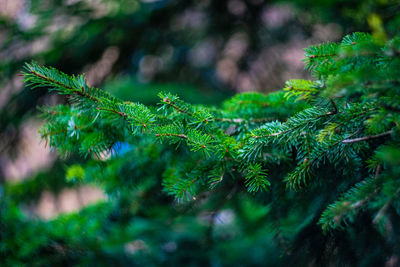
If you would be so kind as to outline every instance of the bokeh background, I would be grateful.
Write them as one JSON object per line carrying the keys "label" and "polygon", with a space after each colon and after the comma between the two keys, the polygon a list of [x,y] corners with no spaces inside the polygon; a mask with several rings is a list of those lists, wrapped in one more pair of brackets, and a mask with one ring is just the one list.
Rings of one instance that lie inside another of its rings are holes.
{"label": "bokeh background", "polygon": [[[14,189],[11,197],[27,217],[37,220],[51,220],[60,214],[75,211],[87,205],[106,198],[102,190],[92,185],[79,185],[65,179],[67,167],[81,160],[77,155],[62,159],[39,138],[38,129],[44,123],[38,115],[40,106],[68,102],[65,98],[43,90],[32,91],[24,86],[20,74],[25,62],[33,61],[55,67],[69,74],[86,73],[89,85],[102,88],[121,98],[153,105],[158,101],[157,93],[162,90],[178,94],[187,102],[218,105],[225,99],[236,93],[248,91],[270,92],[282,88],[286,79],[309,78],[309,73],[304,70],[303,49],[309,45],[324,42],[340,40],[344,35],[356,31],[371,31],[384,25],[400,10],[398,1],[382,0],[306,0],[284,1],[241,0],[15,0],[0,0],[0,198],[6,186]],[[140,248],[141,244],[132,244],[132,249]]]}

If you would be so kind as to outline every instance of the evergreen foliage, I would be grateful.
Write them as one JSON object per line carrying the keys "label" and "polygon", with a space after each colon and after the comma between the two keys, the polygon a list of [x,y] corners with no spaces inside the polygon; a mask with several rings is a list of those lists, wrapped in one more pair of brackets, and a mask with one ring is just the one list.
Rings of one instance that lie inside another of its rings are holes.
{"label": "evergreen foliage", "polygon": [[[183,213],[200,206],[212,209],[207,242],[211,242],[214,220],[217,213],[229,200],[242,206],[249,199],[263,196],[266,209],[253,217],[254,221],[260,220],[265,225],[294,220],[297,227],[290,236],[288,232],[284,239],[279,231],[275,236],[291,244],[285,251],[289,255],[301,247],[307,229],[318,224],[326,235],[340,235],[340,229],[356,231],[356,220],[369,220],[384,238],[393,235],[393,225],[399,216],[400,168],[400,102],[398,97],[400,80],[400,40],[397,36],[388,41],[380,35],[354,33],[344,37],[341,42],[320,44],[305,49],[305,64],[313,76],[313,81],[293,80],[287,82],[284,90],[269,94],[253,93],[238,94],[217,107],[200,105],[192,105],[169,93],[159,93],[160,101],[157,107],[119,100],[102,90],[88,86],[83,75],[70,76],[50,67],[41,66],[35,63],[26,64],[24,75],[26,84],[34,88],[46,87],[68,97],[70,104],[43,108],[43,115],[47,121],[41,132],[44,139],[61,154],[79,153],[87,159],[85,164],[70,166],[67,176],[79,183],[95,183],[102,186],[113,201],[104,203],[94,212],[89,209],[82,211],[82,216],[96,216],[94,225],[80,225],[78,215],[58,219],[50,225],[62,228],[71,223],[74,233],[67,233],[68,229],[59,231],[67,236],[66,246],[54,243],[48,251],[61,250],[66,254],[71,253],[77,263],[85,264],[97,256],[74,245],[81,242],[73,239],[83,227],[95,228],[90,235],[83,237],[94,250],[99,244],[98,238],[106,240],[105,248],[114,242],[120,244],[129,241],[135,234],[150,231],[163,231],[162,223],[153,222],[153,227],[141,228],[139,223],[125,224],[132,213],[141,215],[151,225],[149,213],[162,220],[170,219],[174,212]],[[171,195],[181,210],[168,209],[171,214],[156,214],[158,202],[166,199]],[[103,220],[111,220],[110,216],[116,216],[121,227],[112,229],[110,234],[100,225]],[[122,265],[127,260],[114,252],[102,255],[111,261],[117,258]],[[142,259],[138,263],[161,263],[163,259]],[[150,211],[142,210],[141,201],[153,203]],[[16,258],[24,258],[31,251],[20,251]],[[344,256],[337,256],[337,262],[347,262]],[[300,219],[292,219],[297,214],[308,214]],[[154,187],[165,193],[153,195]],[[54,239],[55,231],[46,230]],[[118,214],[111,212],[115,203]],[[2,247],[1,252],[8,252],[7,248]],[[218,249],[230,252],[227,247]],[[242,194],[245,190],[253,194]],[[388,254],[399,252],[395,249]]]}

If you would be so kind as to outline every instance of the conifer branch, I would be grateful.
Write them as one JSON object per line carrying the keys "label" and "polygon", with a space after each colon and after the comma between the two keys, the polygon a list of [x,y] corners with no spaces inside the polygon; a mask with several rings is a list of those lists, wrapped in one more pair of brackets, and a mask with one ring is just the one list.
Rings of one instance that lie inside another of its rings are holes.
{"label": "conifer branch", "polygon": [[297,126],[295,127],[284,131],[273,133],[272,134],[257,136],[259,135],[252,135],[253,138],[258,139],[269,137],[279,136],[279,135],[287,133],[300,127],[301,126]]}
{"label": "conifer branch", "polygon": [[258,139],[277,136],[291,132],[304,126],[312,122],[314,122],[318,119],[336,114],[337,111],[333,110],[335,111],[330,111],[320,115],[318,115],[309,119],[304,120],[304,122],[302,122],[286,130],[268,134],[264,135],[258,135],[252,134],[252,138],[257,139]]}
{"label": "conifer branch", "polygon": [[389,135],[392,133],[392,130],[385,132],[380,134],[368,136],[357,138],[351,139],[347,139],[340,141],[345,144],[346,144],[358,142],[382,137]]}
{"label": "conifer branch", "polygon": [[214,118],[215,121],[228,122],[235,123],[252,122],[259,123],[271,121],[274,118],[256,118],[252,119],[238,118]]}
{"label": "conifer branch", "polygon": [[98,110],[108,111],[116,114],[124,118],[125,119],[127,118],[127,114],[126,113],[115,110],[108,108],[104,108],[96,107],[97,111]]}
{"label": "conifer branch", "polygon": [[[325,210],[320,221],[324,229],[341,228],[341,222],[352,221],[361,208],[381,207],[380,217],[387,207],[383,189],[391,186],[398,176],[390,165],[397,154],[398,145],[396,140],[385,144],[395,156],[384,158],[366,143],[360,142],[387,136],[393,133],[394,129],[386,132],[388,125],[399,124],[397,113],[389,111],[391,107],[396,111],[399,99],[393,96],[397,92],[393,81],[398,79],[398,68],[393,70],[390,60],[377,45],[356,45],[365,40],[373,42],[370,35],[356,33],[344,38],[341,43],[330,43],[314,46],[306,50],[306,64],[318,80],[290,80],[281,92],[268,94],[254,93],[238,94],[222,104],[222,108],[192,105],[183,101],[177,96],[166,93],[159,93],[161,107],[157,110],[138,103],[124,102],[99,89],[88,87],[84,76],[70,76],[53,69],[32,64],[27,66],[25,81],[35,87],[44,86],[70,96],[78,104],[52,110],[45,118],[48,122],[45,128],[51,146],[67,153],[77,151],[85,155],[102,153],[118,142],[140,140],[137,146],[139,151],[143,143],[153,145],[154,139],[172,145],[184,144],[188,148],[175,153],[168,150],[168,157],[172,155],[174,160],[162,163],[170,170],[163,174],[162,183],[166,192],[180,201],[191,201],[204,192],[216,192],[227,186],[233,180],[239,181],[243,180],[248,192],[257,193],[276,189],[270,182],[285,181],[287,186],[296,189],[308,184],[310,179],[331,179],[333,175],[323,172],[324,168],[330,168],[336,177],[349,179],[347,184],[354,183],[372,166],[376,166],[375,179],[371,177],[356,185]],[[120,121],[115,120],[114,114],[127,120],[123,125],[129,127],[130,132],[123,129],[118,136]],[[364,130],[379,134],[355,138]],[[306,101],[292,101],[287,95],[297,96]],[[375,86],[389,89],[372,91]],[[179,162],[179,166],[170,166],[172,161]],[[367,163],[365,155],[372,155]],[[385,174],[379,175],[383,165]],[[148,134],[153,138],[140,138]],[[256,128],[255,123],[264,123]],[[103,112],[108,116],[97,116]],[[84,124],[86,129],[78,129]],[[132,131],[136,138],[130,137]],[[387,104],[389,108],[381,108]],[[267,166],[271,173],[267,173]]]}
{"label": "conifer branch", "polygon": [[57,86],[66,88],[73,91],[76,94],[82,97],[88,98],[95,102],[99,102],[99,99],[86,93],[84,88],[83,86],[79,88],[74,88],[65,83],[64,83],[43,75],[31,69],[30,68],[29,73],[51,84],[57,85]]}
{"label": "conifer branch", "polygon": [[188,139],[188,137],[186,135],[182,134],[165,133],[164,133],[159,133],[155,134],[156,137],[169,136],[174,137],[178,137],[184,139]]}
{"label": "conifer branch", "polygon": [[336,104],[332,98],[329,98],[329,100],[331,103],[334,109],[333,112],[333,114],[337,114],[338,113],[338,109]]}
{"label": "conifer branch", "polygon": [[169,97],[164,97],[162,101],[167,104],[169,105],[177,111],[177,112],[186,114],[190,116],[193,116],[193,113],[192,113],[187,110],[185,110],[176,105],[175,104],[174,102],[169,99]]}
{"label": "conifer branch", "polygon": [[374,218],[373,221],[375,224],[379,222],[380,220],[384,215],[389,206],[390,206],[395,198],[400,192],[400,188],[399,187],[386,203],[382,207],[378,212]]}
{"label": "conifer branch", "polygon": [[337,55],[336,53],[333,53],[329,54],[324,54],[316,55],[312,55],[306,56],[311,59],[320,58],[328,57],[332,57]]}

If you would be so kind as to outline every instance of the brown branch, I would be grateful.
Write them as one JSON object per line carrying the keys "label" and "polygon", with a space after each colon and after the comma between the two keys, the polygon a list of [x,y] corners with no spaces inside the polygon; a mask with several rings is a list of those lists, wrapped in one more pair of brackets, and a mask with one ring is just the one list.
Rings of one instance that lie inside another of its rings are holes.
{"label": "brown branch", "polygon": [[331,54],[327,54],[319,55],[312,55],[306,56],[311,59],[312,59],[324,57],[330,57],[338,55],[335,53]]}
{"label": "brown branch", "polygon": [[214,118],[215,121],[228,122],[237,123],[241,123],[246,121],[255,122],[266,122],[272,120],[272,118],[256,118],[252,119],[236,118]]}
{"label": "brown branch", "polygon": [[[29,72],[37,77],[38,77],[48,82],[56,84],[61,87],[67,88],[67,89],[71,90],[78,95],[82,96],[83,97],[88,98],[95,102],[99,102],[99,99],[86,93],[85,92],[83,88],[78,89],[59,82],[51,78],[45,76],[32,70],[29,71]],[[81,89],[83,90],[80,90]]]}
{"label": "brown branch", "polygon": [[213,186],[223,181],[224,176],[225,172],[223,172],[222,175],[221,175],[219,180],[215,181],[212,183],[211,182],[211,186]]}
{"label": "brown branch", "polygon": [[[326,57],[337,56],[337,53],[333,53],[331,54],[315,55],[314,55],[305,56],[311,59],[322,57]],[[356,42],[352,42],[351,45],[355,45],[357,44]]]}
{"label": "brown branch", "polygon": [[334,114],[338,113],[338,109],[336,104],[333,99],[329,98],[331,99],[329,99],[334,109]]}
{"label": "brown branch", "polygon": [[372,139],[378,138],[389,135],[392,133],[392,130],[379,134],[370,136],[359,137],[361,138],[347,139],[340,141],[345,144],[353,143],[357,142],[364,141]]}
{"label": "brown branch", "polygon": [[299,127],[295,127],[285,131],[274,133],[267,135],[258,136],[256,135],[252,135],[253,138],[258,139],[268,137],[277,136],[281,134],[287,133],[290,130],[294,130],[294,129]]}
{"label": "brown branch", "polygon": [[163,99],[164,102],[168,104],[180,113],[184,113],[189,115],[192,116],[194,115],[186,110],[181,109],[181,108],[174,104],[174,102],[170,102],[172,101],[167,97]]}
{"label": "brown branch", "polygon": [[379,164],[376,169],[375,174],[375,179],[378,179],[380,173],[382,169],[382,165]]}
{"label": "brown branch", "polygon": [[164,133],[160,134],[156,134],[156,137],[167,136],[177,137],[185,139],[189,138],[185,135],[183,134]]}
{"label": "brown branch", "polygon": [[[88,98],[95,102],[100,103],[100,99],[97,98],[86,93],[83,87],[80,89],[74,88],[65,84],[59,82],[53,79],[31,70],[30,73],[50,83],[53,83],[61,87],[65,87],[66,88],[73,91],[76,94],[83,97]],[[96,107],[97,110],[102,110],[111,112],[116,114],[122,117],[126,120],[128,116],[125,112],[118,111],[113,109],[107,108]],[[147,127],[146,123],[142,123],[143,127]]]}
{"label": "brown branch", "polygon": [[100,110],[109,111],[119,115],[120,116],[121,116],[125,119],[127,118],[127,114],[126,113],[111,109],[107,108],[102,108],[98,107],[95,109]]}

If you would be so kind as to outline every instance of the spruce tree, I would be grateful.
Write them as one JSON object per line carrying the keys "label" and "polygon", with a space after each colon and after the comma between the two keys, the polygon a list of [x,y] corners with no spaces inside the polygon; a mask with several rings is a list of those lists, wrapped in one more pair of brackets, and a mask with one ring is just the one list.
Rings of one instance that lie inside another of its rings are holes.
{"label": "spruce tree", "polygon": [[[283,263],[320,264],[379,264],[399,255],[398,235],[400,176],[400,103],[399,99],[400,69],[400,37],[390,39],[383,34],[357,33],[346,35],[341,42],[315,45],[305,49],[305,66],[312,73],[313,80],[289,80],[281,91],[268,94],[246,93],[236,95],[218,107],[191,104],[167,92],[161,92],[158,106],[146,106],[140,103],[122,101],[100,89],[88,86],[84,75],[68,75],[56,69],[32,63],[26,64],[24,74],[25,84],[36,89],[45,88],[67,96],[69,104],[42,108],[42,115],[47,122],[41,130],[42,138],[62,155],[80,154],[86,162],[70,166],[66,177],[77,183],[94,183],[103,188],[109,199],[105,203],[84,210],[81,214],[64,217],[44,226],[47,239],[37,246],[55,253],[59,263],[66,259],[81,264],[97,261],[130,264],[129,253],[120,252],[123,245],[137,236],[143,243],[134,243],[130,246],[147,252],[133,255],[136,264],[187,263],[198,265],[221,261],[226,265],[259,263],[255,253],[245,256],[239,246],[222,245],[227,238],[218,227],[218,218],[231,209],[235,210],[237,225],[245,225],[247,232],[269,235],[274,242],[269,251],[279,251],[278,256],[267,255],[271,260],[265,264]],[[162,234],[171,225],[178,227],[186,224],[185,240]],[[194,230],[196,217],[208,226],[202,230]],[[240,241],[262,247],[255,236]],[[170,242],[171,238],[177,242],[178,248]],[[373,239],[375,247],[366,246]]]}

